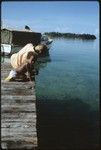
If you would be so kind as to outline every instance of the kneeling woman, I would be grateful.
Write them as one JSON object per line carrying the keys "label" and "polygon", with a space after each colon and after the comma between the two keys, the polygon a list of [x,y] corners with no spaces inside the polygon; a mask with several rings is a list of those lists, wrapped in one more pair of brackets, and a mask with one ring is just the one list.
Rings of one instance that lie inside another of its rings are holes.
{"label": "kneeling woman", "polygon": [[[38,54],[34,52],[28,52],[26,61],[24,62],[26,63],[24,63],[20,66],[17,68],[10,71],[9,76],[4,80],[7,81],[14,81],[16,79],[20,78],[24,81],[32,81],[31,75],[32,71],[33,68],[34,70],[33,65],[36,61],[37,60],[37,56]],[[27,72],[27,76],[26,74]]]}

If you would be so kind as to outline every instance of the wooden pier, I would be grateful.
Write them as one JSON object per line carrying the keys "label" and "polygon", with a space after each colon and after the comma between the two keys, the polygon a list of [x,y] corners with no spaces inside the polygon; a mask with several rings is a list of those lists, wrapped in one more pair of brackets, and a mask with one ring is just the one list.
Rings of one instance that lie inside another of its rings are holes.
{"label": "wooden pier", "polygon": [[35,87],[35,83],[33,83],[33,89],[28,88],[30,87],[30,86],[29,82],[6,82],[4,81],[5,77],[7,77],[11,69],[10,63],[5,62],[1,64],[1,145],[2,149],[32,149],[37,147],[37,139],[36,120],[37,120],[36,113],[36,102]]}

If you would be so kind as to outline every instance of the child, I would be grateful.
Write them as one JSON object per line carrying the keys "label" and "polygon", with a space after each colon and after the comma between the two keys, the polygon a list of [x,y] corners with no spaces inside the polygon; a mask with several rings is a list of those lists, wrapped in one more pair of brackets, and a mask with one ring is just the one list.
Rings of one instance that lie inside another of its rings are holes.
{"label": "child", "polygon": [[[37,59],[37,56],[38,54],[34,52],[30,51],[27,53],[26,61],[17,68],[10,71],[9,76],[4,80],[7,81],[13,81],[18,78],[21,78],[21,76],[23,80],[26,81],[27,80],[32,81],[31,75],[32,71],[32,64],[34,64]],[[26,75],[27,72],[27,77]]]}

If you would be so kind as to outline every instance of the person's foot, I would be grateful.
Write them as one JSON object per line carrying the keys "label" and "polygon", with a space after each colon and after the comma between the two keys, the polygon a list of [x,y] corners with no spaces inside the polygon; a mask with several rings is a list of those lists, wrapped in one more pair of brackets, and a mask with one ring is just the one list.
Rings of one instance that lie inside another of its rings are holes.
{"label": "person's foot", "polygon": [[10,76],[8,76],[5,80],[6,82],[15,81],[15,78]]}

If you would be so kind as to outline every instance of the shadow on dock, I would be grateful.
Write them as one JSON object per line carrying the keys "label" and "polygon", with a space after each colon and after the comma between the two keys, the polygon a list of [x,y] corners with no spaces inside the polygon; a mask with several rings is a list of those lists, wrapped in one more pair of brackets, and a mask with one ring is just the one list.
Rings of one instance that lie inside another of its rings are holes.
{"label": "shadow on dock", "polygon": [[37,97],[37,125],[38,145],[38,150],[64,150],[70,149],[77,150],[88,149],[90,150],[99,149],[99,119],[98,114],[100,114],[96,111],[91,110],[89,105],[85,103],[78,99],[72,100],[74,99],[68,100],[66,99],[61,101],[57,99],[52,100],[44,98],[45,99],[38,99]]}

